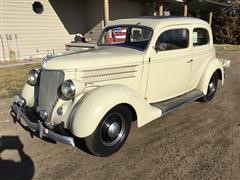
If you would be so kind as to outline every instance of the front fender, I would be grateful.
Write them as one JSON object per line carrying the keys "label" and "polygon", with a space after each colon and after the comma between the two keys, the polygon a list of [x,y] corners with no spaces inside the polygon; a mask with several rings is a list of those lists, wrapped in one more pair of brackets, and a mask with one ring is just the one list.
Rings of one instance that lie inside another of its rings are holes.
{"label": "front fender", "polygon": [[205,96],[207,93],[208,85],[211,78],[214,72],[218,70],[219,71],[220,69],[221,73],[222,81],[222,86],[224,82],[224,73],[223,66],[220,60],[216,58],[213,58],[215,59],[209,61],[208,65],[207,65],[205,70],[199,82],[198,81],[197,89],[198,89],[204,92]]}
{"label": "front fender", "polygon": [[70,129],[75,136],[80,137],[86,137],[93,133],[97,127],[99,123],[107,112],[115,106],[122,103],[127,104],[133,107],[136,113],[137,117],[137,123],[139,127],[161,116],[161,111],[158,109],[149,105],[146,101],[133,90],[126,86],[117,84],[108,85],[102,86],[91,91],[82,97],[79,101],[74,107],[71,114],[68,128]]}

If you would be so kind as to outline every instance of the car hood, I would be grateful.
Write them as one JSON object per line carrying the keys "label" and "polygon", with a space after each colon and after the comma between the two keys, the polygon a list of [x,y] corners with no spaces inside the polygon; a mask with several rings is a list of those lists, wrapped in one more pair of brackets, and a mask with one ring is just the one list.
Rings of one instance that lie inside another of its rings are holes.
{"label": "car hood", "polygon": [[119,47],[113,46],[115,47],[99,47],[95,49],[89,50],[88,51],[76,52],[59,56],[52,59],[46,62],[44,62],[43,68],[46,69],[59,69],[63,70],[70,69],[83,69],[83,70],[87,69],[100,68],[125,65],[140,64],[143,62],[143,55],[142,57],[143,52],[133,49],[123,47]]}

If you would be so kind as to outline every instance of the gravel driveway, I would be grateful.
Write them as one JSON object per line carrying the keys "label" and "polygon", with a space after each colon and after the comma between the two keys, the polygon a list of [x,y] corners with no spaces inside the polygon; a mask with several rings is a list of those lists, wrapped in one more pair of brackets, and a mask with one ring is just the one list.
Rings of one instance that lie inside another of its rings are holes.
{"label": "gravel driveway", "polygon": [[233,51],[231,52],[219,52],[217,56],[231,59],[231,66],[228,71],[228,77],[223,88],[219,86],[215,99],[207,104],[195,102],[152,122],[141,128],[136,128],[136,122],[132,122],[132,128],[128,140],[119,152],[107,158],[102,158],[93,156],[87,153],[84,145],[80,143],[79,148],[74,148],[66,145],[43,141],[36,137],[31,137],[19,124],[14,125],[8,113],[11,99],[2,99],[0,105],[1,110],[0,127],[0,132],[2,136],[0,143],[0,179],[8,178],[11,179],[72,179],[240,179],[240,52]]}

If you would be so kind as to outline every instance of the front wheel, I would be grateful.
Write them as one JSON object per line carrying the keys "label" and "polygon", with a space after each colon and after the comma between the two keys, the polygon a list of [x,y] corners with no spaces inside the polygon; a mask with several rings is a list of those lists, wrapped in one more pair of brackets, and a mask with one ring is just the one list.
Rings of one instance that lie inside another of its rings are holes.
{"label": "front wheel", "polygon": [[203,102],[207,102],[212,100],[217,90],[218,82],[218,78],[217,73],[214,73],[211,78],[209,82],[208,87],[207,94],[199,99],[199,100]]}
{"label": "front wheel", "polygon": [[127,106],[123,105],[118,105],[108,112],[103,118],[94,132],[89,136],[85,138],[85,141],[87,146],[91,153],[98,156],[108,156],[118,151],[127,139],[130,130],[132,117],[130,109]]}

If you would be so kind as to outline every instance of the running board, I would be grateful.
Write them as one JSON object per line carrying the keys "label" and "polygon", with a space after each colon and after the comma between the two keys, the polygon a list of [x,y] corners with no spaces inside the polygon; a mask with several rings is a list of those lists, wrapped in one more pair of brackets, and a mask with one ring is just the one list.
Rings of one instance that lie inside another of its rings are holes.
{"label": "running board", "polygon": [[198,90],[193,90],[189,92],[180,96],[173,98],[169,100],[159,102],[155,103],[152,103],[151,105],[162,110],[162,115],[166,115],[165,114],[175,110],[181,107],[182,106],[192,102],[198,99],[203,96],[204,96],[204,93],[202,91]]}

